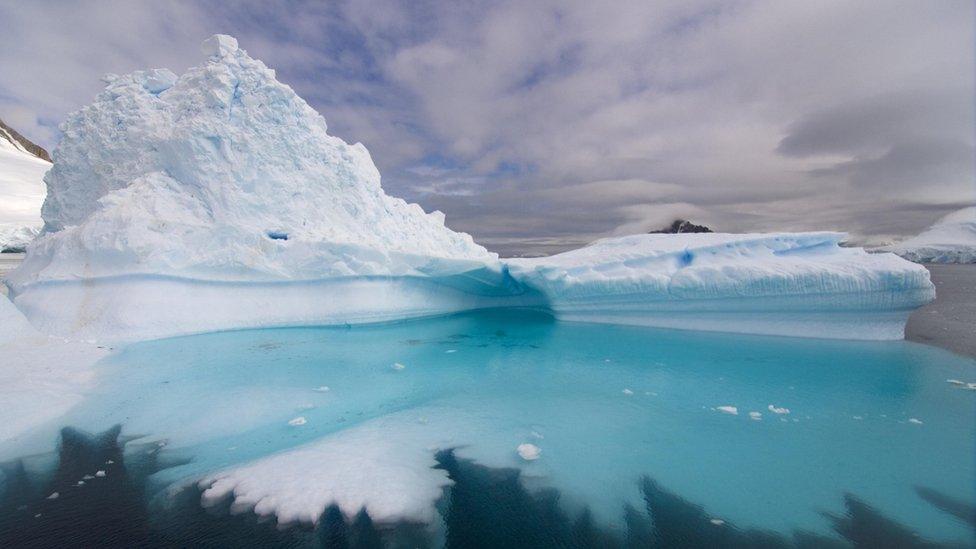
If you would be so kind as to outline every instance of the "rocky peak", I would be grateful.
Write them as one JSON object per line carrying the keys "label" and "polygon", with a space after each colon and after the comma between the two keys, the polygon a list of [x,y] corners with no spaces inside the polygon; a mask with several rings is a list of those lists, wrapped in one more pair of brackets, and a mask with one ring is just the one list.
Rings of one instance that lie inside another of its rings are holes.
{"label": "rocky peak", "polygon": [[0,118],[0,138],[9,141],[15,148],[23,150],[30,154],[51,163],[50,155],[45,149],[34,143],[9,126]]}

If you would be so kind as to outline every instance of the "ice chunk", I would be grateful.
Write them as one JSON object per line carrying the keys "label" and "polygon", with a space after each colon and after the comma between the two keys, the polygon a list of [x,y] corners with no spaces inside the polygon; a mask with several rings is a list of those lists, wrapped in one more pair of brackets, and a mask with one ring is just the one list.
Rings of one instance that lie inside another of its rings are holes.
{"label": "ice chunk", "polygon": [[933,299],[935,293],[926,269],[890,254],[869,254],[860,248],[840,247],[844,234],[822,232],[770,234],[660,234],[636,235],[602,240],[589,246],[550,257],[506,260],[513,277],[544,295],[548,305],[560,319],[635,324],[675,328],[853,339],[901,339],[909,311]]}
{"label": "ice chunk", "polygon": [[908,422],[913,424],[922,425],[923,423],[922,421],[918,419],[913,417],[914,418],[909,418]]}
{"label": "ice chunk", "polygon": [[716,526],[720,526],[725,524],[725,521],[721,519],[716,519],[712,518],[714,519],[710,519],[710,523]]}
{"label": "ice chunk", "polygon": [[393,370],[399,371],[403,370],[407,367],[406,366],[402,364],[397,362],[398,363],[394,363],[391,367]]}
{"label": "ice chunk", "polygon": [[541,456],[541,449],[535,445],[530,443],[524,443],[517,446],[517,454],[524,460],[529,461],[533,461],[539,459]]}
{"label": "ice chunk", "polygon": [[628,395],[629,396],[634,394],[634,393],[631,389],[627,388],[626,388],[622,391],[624,395]]}
{"label": "ice chunk", "polygon": [[721,412],[732,415],[738,415],[738,409],[734,406],[727,405],[725,406],[718,406],[716,409]]}
{"label": "ice chunk", "polygon": [[790,409],[783,407],[777,407],[771,404],[767,408],[771,413],[782,415],[790,414]]}
{"label": "ice chunk", "polygon": [[307,423],[307,419],[303,416],[299,416],[288,421],[288,425],[293,426],[301,426],[306,424]]}
{"label": "ice chunk", "polygon": [[178,78],[176,74],[167,69],[154,69],[145,72],[143,84],[147,91],[154,94],[158,94],[172,87]]}
{"label": "ice chunk", "polygon": [[201,46],[201,52],[205,55],[223,57],[238,51],[238,42],[234,37],[222,34],[215,34],[203,42]]}
{"label": "ice chunk", "polygon": [[758,421],[762,419],[762,415],[760,412],[756,411],[753,411],[749,412],[750,419]]}
{"label": "ice chunk", "polygon": [[106,472],[103,470],[98,470],[95,474],[96,477],[104,477],[106,476]]}
{"label": "ice chunk", "polygon": [[59,492],[54,492],[49,495],[48,495],[46,499],[52,500],[56,499],[60,496]]}
{"label": "ice chunk", "polygon": [[492,253],[444,225],[444,218],[386,194],[368,151],[360,144],[350,144],[328,134],[325,120],[259,61],[250,58],[231,37],[218,35],[206,41],[205,52],[221,58],[190,69],[171,83],[169,71],[140,71],[112,80],[90,105],[68,117],[46,181],[48,193],[42,211],[46,233],[8,279],[19,306],[44,331],[103,341],[126,341],[222,329],[261,326],[344,324],[386,321],[498,305],[524,293]]}
{"label": "ice chunk", "polygon": [[319,392],[328,392],[330,391],[330,387],[326,386],[320,386],[312,390]]}

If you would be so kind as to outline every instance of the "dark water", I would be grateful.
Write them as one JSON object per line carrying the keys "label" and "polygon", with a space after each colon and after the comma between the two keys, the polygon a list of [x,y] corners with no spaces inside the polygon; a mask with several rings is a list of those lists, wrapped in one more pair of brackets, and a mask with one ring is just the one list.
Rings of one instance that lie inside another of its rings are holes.
{"label": "dark water", "polygon": [[[447,471],[454,484],[445,491],[437,506],[445,528],[437,535],[420,525],[405,523],[375,525],[365,511],[347,518],[334,506],[327,508],[315,527],[277,528],[274,521],[260,520],[250,514],[232,514],[226,506],[206,511],[199,505],[199,490],[190,487],[162,502],[145,491],[147,476],[172,465],[161,462],[157,444],[120,444],[118,427],[93,436],[69,428],[63,429],[54,471],[47,475],[34,475],[25,470],[23,459],[5,464],[6,484],[0,512],[0,547],[327,547],[346,548],[413,547],[785,547],[949,547],[961,545],[918,537],[911,529],[885,516],[853,494],[839,494],[837,509],[824,511],[834,527],[831,536],[797,530],[787,535],[759,529],[741,529],[729,522],[715,524],[701,506],[678,495],[647,476],[639,481],[643,506],[626,508],[624,528],[609,530],[598,525],[586,508],[574,515],[564,511],[558,490],[526,491],[517,469],[485,467],[456,457],[453,452],[443,451],[437,455],[438,467]],[[976,508],[931,489],[917,487],[920,496],[936,508],[976,528]],[[76,479],[93,470],[105,471],[105,476],[88,479],[80,488]]]}

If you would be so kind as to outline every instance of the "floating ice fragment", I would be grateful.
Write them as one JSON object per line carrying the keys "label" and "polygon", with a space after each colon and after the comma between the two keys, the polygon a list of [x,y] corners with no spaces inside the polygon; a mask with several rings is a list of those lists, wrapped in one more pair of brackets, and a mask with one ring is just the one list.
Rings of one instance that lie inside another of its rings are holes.
{"label": "floating ice fragment", "polygon": [[392,369],[399,371],[403,370],[407,367],[406,366],[400,363],[397,362],[392,365]]}
{"label": "floating ice fragment", "polygon": [[710,523],[717,526],[725,525],[725,521],[720,519],[710,519]]}
{"label": "floating ice fragment", "polygon": [[760,421],[762,419],[762,415],[760,412],[756,411],[752,411],[748,413],[750,414],[749,415],[752,420]]}
{"label": "floating ice fragment", "polygon": [[455,349],[450,349],[445,351],[448,354],[457,352],[457,350]]}
{"label": "floating ice fragment", "polygon": [[773,404],[768,405],[768,410],[773,413],[783,415],[790,414],[790,409],[783,407],[775,407]]}
{"label": "floating ice fragment", "polygon": [[733,406],[720,406],[715,409],[721,412],[732,415],[738,415],[738,411],[737,407]]}
{"label": "floating ice fragment", "polygon": [[946,382],[950,384],[961,386],[966,385],[966,383],[960,380],[954,379],[947,379]]}
{"label": "floating ice fragment", "polygon": [[544,439],[544,435],[534,430],[529,434],[535,438],[540,439]]}
{"label": "floating ice fragment", "polygon": [[104,477],[106,476],[106,472],[103,470],[98,470],[95,474],[96,477]]}
{"label": "floating ice fragment", "polygon": [[976,383],[967,383],[965,388],[969,390],[976,390]]}
{"label": "floating ice fragment", "polygon": [[300,416],[288,421],[288,425],[293,426],[301,426],[307,424],[307,420],[304,416]]}
{"label": "floating ice fragment", "polygon": [[522,443],[517,448],[517,452],[521,458],[527,461],[533,461],[538,459],[541,454],[541,449],[530,443]]}
{"label": "floating ice fragment", "polygon": [[330,387],[326,386],[320,386],[314,389],[312,389],[316,392],[328,392],[330,391]]}
{"label": "floating ice fragment", "polygon": [[922,425],[923,423],[922,421],[916,418],[910,418],[908,421],[908,422],[913,424]]}
{"label": "floating ice fragment", "polygon": [[82,479],[88,481],[86,480],[91,480],[95,478],[93,475],[89,475],[87,474],[82,477]]}
{"label": "floating ice fragment", "polygon": [[622,391],[624,395],[632,395],[634,394],[632,390],[628,388],[626,388]]}
{"label": "floating ice fragment", "polygon": [[216,56],[223,57],[238,50],[238,43],[236,39],[230,36],[222,34],[215,34],[204,41],[201,45],[201,51],[204,55],[211,56]]}
{"label": "floating ice fragment", "polygon": [[84,480],[79,480],[76,485],[79,486],[83,486],[85,484]]}
{"label": "floating ice fragment", "polygon": [[43,515],[39,513],[37,514],[35,514],[34,517],[36,519],[41,517]]}
{"label": "floating ice fragment", "polygon": [[109,465],[114,464],[114,461],[112,460],[107,460],[105,463]]}
{"label": "floating ice fragment", "polygon": [[855,420],[863,420],[863,417],[858,415],[854,415],[853,418]]}
{"label": "floating ice fragment", "polygon": [[57,499],[59,496],[60,495],[59,492],[54,492],[49,495],[46,499],[51,500]]}

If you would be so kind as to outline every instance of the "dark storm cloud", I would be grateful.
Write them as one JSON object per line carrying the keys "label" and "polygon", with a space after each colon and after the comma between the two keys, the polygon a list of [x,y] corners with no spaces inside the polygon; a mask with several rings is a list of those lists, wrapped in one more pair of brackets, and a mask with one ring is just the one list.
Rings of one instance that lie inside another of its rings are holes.
{"label": "dark storm cloud", "polygon": [[973,5],[971,1],[915,2],[646,1],[620,0],[609,7],[591,2],[467,2],[382,0],[329,2],[214,2],[0,2],[0,117],[49,146],[58,139],[56,123],[99,91],[101,73],[165,66],[180,71],[201,61],[197,44],[212,32],[233,33],[252,55],[262,59],[328,120],[331,133],[368,146],[389,192],[446,212],[448,224],[503,252],[554,251],[607,235],[649,230],[682,215],[724,230],[847,229],[856,239],[878,241],[915,232],[950,209],[973,202]]}

